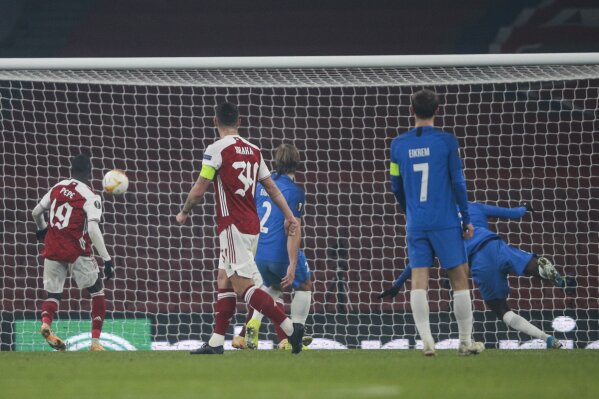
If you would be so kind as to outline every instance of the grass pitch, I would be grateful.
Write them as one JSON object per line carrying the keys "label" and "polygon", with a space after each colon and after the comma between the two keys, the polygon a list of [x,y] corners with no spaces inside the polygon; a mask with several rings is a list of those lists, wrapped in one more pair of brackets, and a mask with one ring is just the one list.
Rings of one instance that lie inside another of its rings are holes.
{"label": "grass pitch", "polygon": [[437,358],[424,358],[419,351],[365,350],[321,351],[312,350],[293,357],[289,352],[271,351],[229,351],[222,356],[192,356],[185,352],[134,352],[0,353],[0,398],[85,399],[155,398],[166,399],[197,398],[277,398],[290,399],[303,398],[324,399],[345,398],[472,398],[481,399],[502,398],[596,398],[599,391],[599,351],[583,350],[536,351],[530,350],[517,351],[489,350],[477,357],[458,357],[454,350],[438,351]]}

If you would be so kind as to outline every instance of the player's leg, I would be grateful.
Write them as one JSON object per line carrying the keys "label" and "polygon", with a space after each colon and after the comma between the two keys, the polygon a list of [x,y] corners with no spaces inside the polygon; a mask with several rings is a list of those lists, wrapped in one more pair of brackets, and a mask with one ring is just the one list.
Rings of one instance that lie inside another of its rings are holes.
{"label": "player's leg", "polygon": [[518,251],[531,257],[527,263],[522,275],[535,277],[551,281],[556,286],[566,290],[570,289],[576,285],[574,281],[568,277],[564,278],[556,269],[552,262],[547,257],[541,256],[540,257],[534,254],[528,253],[512,247],[514,252]]}
{"label": "player's leg", "polygon": [[473,319],[472,304],[469,281],[469,270],[467,262],[467,255],[465,245],[462,236],[462,232],[460,228],[452,228],[429,233],[429,238],[442,267],[446,270],[451,283],[453,294],[453,310],[458,326],[459,338],[460,342],[458,352],[461,355],[478,354],[484,350],[484,344],[472,341]]}
{"label": "player's leg", "polygon": [[307,261],[303,252],[300,252],[298,259],[293,287],[295,290],[291,304],[291,318],[294,323],[305,325],[311,307],[312,295],[312,276]]}
{"label": "player's leg", "polygon": [[92,326],[92,343],[90,349],[92,351],[103,351],[104,349],[100,342],[100,338],[106,313],[106,303],[103,285],[101,278],[99,276],[93,286],[87,288],[92,300],[91,308]]}
{"label": "player's leg", "polygon": [[99,267],[94,257],[80,257],[71,265],[73,278],[80,289],[86,289],[91,297],[91,314],[92,324],[91,329],[92,341],[90,351],[105,351],[100,342],[100,337],[106,312],[106,304],[103,284],[99,274]]}
{"label": "player's leg", "polygon": [[230,278],[234,289],[237,294],[245,300],[253,309],[258,311],[280,326],[287,336],[291,336],[294,332],[294,326],[291,320],[277,307],[275,302],[269,294],[257,287],[255,287],[251,278],[245,277],[242,270],[237,270]]}
{"label": "player's leg", "polygon": [[[237,349],[258,349],[259,333],[262,317],[261,313],[254,311],[248,304],[245,322],[239,335],[234,337],[232,342],[232,346]],[[254,270],[252,278],[253,278],[255,286],[263,289],[265,280],[263,278],[259,267]]]}
{"label": "player's leg", "polygon": [[68,266],[65,262],[59,262],[46,259],[44,263],[43,279],[44,289],[47,293],[47,299],[43,302],[41,310],[42,324],[40,332],[48,344],[54,349],[62,351],[66,350],[66,346],[63,340],[53,333],[51,327],[54,316],[57,310],[61,299],[65,281],[67,276]]}
{"label": "player's leg", "polygon": [[430,310],[427,295],[429,275],[429,269],[433,262],[433,250],[425,234],[421,232],[408,232],[407,240],[409,261],[412,266],[412,289],[410,292],[410,300],[411,308],[415,324],[420,337],[423,342],[423,352],[425,356],[435,356],[434,341],[431,333],[429,316]]}
{"label": "player's leg", "polygon": [[233,272],[230,278],[235,292],[242,298],[255,310],[263,314],[273,322],[279,325],[288,337],[292,347],[292,353],[296,354],[302,350],[302,346],[301,342],[304,330],[302,325],[294,324],[276,304],[272,297],[267,293],[253,284],[252,276],[257,267],[255,263],[252,250],[255,246],[258,236],[248,235],[239,233],[236,227],[232,225],[231,227],[232,244],[232,253],[234,254],[235,262],[230,264]]}
{"label": "player's leg", "polygon": [[246,337],[246,328],[247,324],[252,318],[254,311],[250,306],[247,306],[246,317],[243,325],[239,335],[235,336],[232,341],[232,347],[236,349],[254,349],[248,347]]}
{"label": "player's leg", "polygon": [[[280,306],[277,302],[282,294],[280,287],[276,287],[273,285],[273,281],[277,281],[277,276],[273,274],[271,270],[273,266],[271,262],[259,262],[257,265],[257,269],[259,273],[261,281],[263,282],[263,288],[256,284],[257,287],[261,288],[269,294],[275,301],[284,314],[284,308]],[[246,338],[248,345],[253,349],[258,349],[259,332],[263,315],[261,312],[254,310],[251,318],[246,325]],[[277,334],[281,333],[280,328]],[[284,337],[286,337],[285,333],[282,333]]]}
{"label": "player's leg", "polygon": [[506,299],[493,299],[485,301],[486,306],[494,312],[498,319],[502,320],[509,327],[526,334],[534,338],[540,339],[546,342],[548,348],[555,349],[562,347],[561,342],[554,337],[547,334],[516,313],[511,310]]}
{"label": "player's leg", "polygon": [[[312,281],[311,278],[298,285],[294,292],[291,307],[291,317],[293,322],[301,324],[305,326],[311,305],[312,289]],[[276,328],[275,330],[279,339],[278,349],[287,350],[291,349],[290,345],[287,341],[286,337],[281,337],[279,332]],[[313,340],[313,336],[304,335],[302,342],[304,349],[308,349]]]}
{"label": "player's leg", "polygon": [[228,262],[222,258],[222,249],[217,278],[217,290],[218,288],[217,298],[215,320],[213,332],[208,342],[199,348],[190,352],[190,354],[199,354],[203,355],[224,354],[224,344],[226,331],[235,312],[237,297],[234,291],[230,280],[227,274]]}
{"label": "player's leg", "polygon": [[[312,290],[313,286],[312,279],[312,274],[303,251],[300,251],[293,285],[294,291],[290,309],[291,318],[294,324],[297,323],[305,326],[310,310],[312,302]],[[312,341],[312,336],[304,336],[302,344],[305,348],[310,345]],[[288,344],[283,347],[288,350]]]}

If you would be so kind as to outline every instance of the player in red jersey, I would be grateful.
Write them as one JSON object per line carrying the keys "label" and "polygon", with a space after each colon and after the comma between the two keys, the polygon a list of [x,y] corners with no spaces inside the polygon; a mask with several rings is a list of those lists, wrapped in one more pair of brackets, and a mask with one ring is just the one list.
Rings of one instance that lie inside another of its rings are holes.
{"label": "player in red jersey", "polygon": [[[79,289],[87,289],[92,299],[92,342],[90,351],[104,351],[99,341],[106,310],[106,306],[103,285],[92,249],[92,243],[104,261],[104,274],[107,280],[113,276],[113,264],[107,252],[99,225],[102,211],[100,197],[94,193],[90,187],[91,165],[90,159],[84,155],[79,155],[71,159],[71,179],[61,181],[47,193],[33,210],[33,216],[38,229],[36,234],[39,241],[45,240],[45,245],[42,255],[44,259],[44,270],[43,275],[44,289],[47,293],[47,299],[42,305],[42,321],[41,332],[49,345],[54,349],[64,351],[66,347],[64,341],[54,334],[51,329],[52,320],[58,308],[67,276],[72,275]],[[49,211],[48,225],[44,218],[44,211]]]}
{"label": "player in red jersey", "polygon": [[214,182],[217,206],[218,233],[221,247],[217,282],[218,288],[214,331],[209,341],[191,354],[222,354],[226,330],[235,312],[237,297],[242,298],[254,309],[265,315],[278,324],[288,337],[292,347],[292,353],[298,353],[302,350],[303,325],[293,323],[276,304],[270,295],[254,285],[253,278],[258,272],[254,257],[260,230],[260,225],[254,199],[257,182],[260,181],[266,191],[285,216],[285,225],[289,235],[288,244],[294,253],[298,253],[300,242],[299,223],[293,214],[282,194],[271,178],[259,148],[238,135],[238,129],[240,122],[238,109],[235,105],[227,102],[219,105],[216,110],[215,124],[221,138],[208,147],[204,154],[200,176],[191,190],[181,212],[176,217],[178,223],[185,224],[191,210],[203,197],[211,182]]}

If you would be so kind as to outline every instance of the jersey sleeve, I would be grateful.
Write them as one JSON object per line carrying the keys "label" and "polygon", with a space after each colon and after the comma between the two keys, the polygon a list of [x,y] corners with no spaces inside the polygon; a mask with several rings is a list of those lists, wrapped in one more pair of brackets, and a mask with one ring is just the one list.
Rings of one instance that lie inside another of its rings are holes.
{"label": "jersey sleeve", "polygon": [[468,204],[467,189],[462,166],[462,162],[459,153],[459,145],[457,140],[454,136],[449,136],[449,170],[454,197],[461,213],[464,225],[469,224],[470,222],[470,217],[468,209]]}
{"label": "jersey sleeve", "polygon": [[288,204],[293,213],[295,217],[300,218],[304,215],[305,199],[305,194],[303,190],[298,190],[296,194],[294,195],[289,204]]}
{"label": "jersey sleeve", "polygon": [[485,204],[480,204],[482,205],[482,209],[486,217],[491,217],[511,219],[519,219],[525,216],[527,211],[525,207],[507,208],[489,205]]}
{"label": "jersey sleeve", "polygon": [[395,154],[396,153],[397,141],[395,138],[392,142],[391,146],[390,155],[390,174],[392,177],[395,176],[400,176],[399,163],[399,162]]}
{"label": "jersey sleeve", "polygon": [[87,199],[83,207],[87,217],[88,222],[95,221],[99,223],[101,219],[102,211],[101,199],[97,194]]}
{"label": "jersey sleeve", "polygon": [[50,208],[51,204],[51,196],[52,190],[50,190],[44,195],[38,205],[42,207],[42,209],[47,210]]}
{"label": "jersey sleeve", "polygon": [[265,162],[263,156],[262,158],[262,154],[260,154],[260,164],[258,172],[258,180],[261,181],[271,176],[270,170],[269,169]]}
{"label": "jersey sleeve", "polygon": [[222,164],[222,155],[220,150],[213,144],[207,147],[204,153],[202,161],[202,166],[207,166],[211,167],[215,170],[219,170]]}

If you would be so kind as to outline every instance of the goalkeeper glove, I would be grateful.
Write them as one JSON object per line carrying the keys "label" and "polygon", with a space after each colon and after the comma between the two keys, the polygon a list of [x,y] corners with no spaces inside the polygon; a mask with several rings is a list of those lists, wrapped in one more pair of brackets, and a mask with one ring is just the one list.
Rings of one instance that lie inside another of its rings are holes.
{"label": "goalkeeper glove", "polygon": [[36,231],[36,236],[37,240],[41,242],[44,241],[48,228],[46,227],[45,229],[39,230]]}
{"label": "goalkeeper glove", "polygon": [[399,293],[400,289],[401,288],[394,285],[392,287],[385,290],[377,296],[377,299],[382,299],[386,297],[390,297],[392,298],[396,296]]}
{"label": "goalkeeper glove", "polygon": [[110,280],[114,275],[114,270],[113,272],[114,266],[112,260],[106,260],[108,261],[104,261],[104,272],[105,280]]}
{"label": "goalkeeper glove", "polygon": [[535,211],[530,203],[525,203],[521,204],[521,206],[522,207],[526,208],[527,211],[532,213],[536,212]]}

